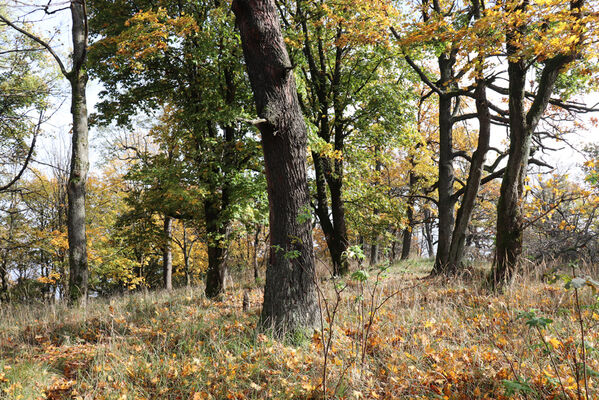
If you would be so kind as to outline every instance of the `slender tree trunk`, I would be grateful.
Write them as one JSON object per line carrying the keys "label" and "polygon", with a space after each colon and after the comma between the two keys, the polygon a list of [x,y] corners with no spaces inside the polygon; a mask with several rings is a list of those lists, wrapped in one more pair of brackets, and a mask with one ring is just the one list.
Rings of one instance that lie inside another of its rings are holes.
{"label": "slender tree trunk", "polygon": [[245,59],[259,117],[263,120],[256,124],[261,131],[270,208],[270,259],[266,274],[266,282],[260,325],[263,329],[272,329],[277,336],[315,325],[319,311],[316,297],[311,222],[301,218],[310,208],[306,169],[306,155],[307,133],[297,98],[297,92],[291,65],[281,31],[277,8],[273,0],[233,0],[233,6],[241,36]]}
{"label": "slender tree trunk", "polygon": [[191,274],[189,258],[189,253],[188,255],[185,251],[184,256],[184,265],[185,269],[186,285],[188,288],[191,286]]}
{"label": "slender tree trunk", "polygon": [[[335,275],[340,276],[349,273],[349,264],[347,259],[345,253],[349,244],[347,237],[347,227],[345,221],[345,205],[343,201],[343,159],[335,159],[333,162],[334,172],[326,174],[331,194],[331,215],[333,219],[333,249],[331,249],[331,255],[335,269]],[[335,122],[335,150],[342,152],[344,147],[343,142],[343,133],[340,122]],[[334,115],[341,115],[341,111],[336,111]]]}
{"label": "slender tree trunk", "polygon": [[[231,189],[226,170],[225,169],[221,191],[220,200],[215,196],[206,200],[204,206],[206,225],[206,229],[208,236],[208,268],[207,272],[205,293],[208,298],[214,298],[223,292],[226,288],[227,279],[229,278],[228,270],[225,264],[225,252],[223,246],[229,222],[226,216],[226,212],[230,205],[230,195]],[[226,167],[232,167],[232,158],[231,149],[234,145],[235,133],[234,129],[230,125],[223,128],[225,135],[225,139],[224,158]],[[229,102],[232,102],[231,93],[227,97]],[[231,84],[227,84],[227,89],[232,90]],[[217,189],[213,188],[211,193],[216,193]],[[213,172],[218,175],[218,170]]]}
{"label": "slender tree trunk", "polygon": [[476,106],[479,123],[479,132],[477,148],[473,155],[462,201],[458,211],[454,228],[450,247],[448,264],[447,268],[448,272],[456,272],[461,264],[465,246],[466,233],[475,204],[480,185],[486,153],[488,152],[490,139],[490,129],[491,125],[490,114],[486,94],[486,86],[484,80],[479,79],[475,90]]}
{"label": "slender tree trunk", "polygon": [[172,255],[172,225],[173,221],[172,217],[164,215],[163,246],[163,280],[165,289],[169,291],[172,290],[172,274],[173,270]]}
{"label": "slender tree trunk", "polygon": [[[523,223],[521,208],[519,203],[521,198],[528,161],[533,130],[527,129],[526,122],[525,101],[526,69],[524,60],[508,63],[509,89],[509,104],[510,144],[506,169],[503,176],[497,208],[496,265],[494,272],[494,282],[502,281],[511,278],[522,251]],[[517,52],[514,48],[511,52]]]}
{"label": "slender tree trunk", "polygon": [[[376,231],[376,227],[373,226],[372,236],[371,240],[372,240],[370,248],[370,266],[378,265],[379,261],[379,250],[378,235]],[[374,150],[375,160],[375,170],[377,174],[377,178],[375,185],[378,186],[380,177],[379,175],[382,168],[382,164],[380,161],[380,147],[377,143]],[[374,208],[373,215],[378,215],[379,211],[377,208]]]}
{"label": "slender tree trunk", "polygon": [[399,238],[398,237],[397,230],[394,228],[391,229],[391,234],[392,240],[390,254],[390,261],[392,262],[396,261],[397,257],[397,250]]}
{"label": "slender tree trunk", "polygon": [[[309,83],[315,93],[318,105],[317,117],[313,121],[318,128],[318,136],[330,144],[332,135],[331,124],[334,131],[334,150],[342,153],[344,149],[344,124],[341,122],[345,107],[340,100],[341,67],[343,51],[340,46],[335,46],[335,60],[330,67],[325,61],[327,49],[322,46],[321,30],[312,36],[308,27],[307,19],[302,10],[302,1],[296,2],[298,15],[305,40],[303,51],[308,63],[308,67],[311,77]],[[345,252],[348,246],[344,206],[342,192],[344,171],[342,159],[333,159],[321,155],[317,152],[312,152],[315,167],[316,179],[316,212],[327,241],[327,245],[333,266],[332,276],[345,275],[349,270],[349,264],[345,257]],[[327,185],[330,192],[330,204],[331,214],[329,217],[329,205],[327,197]],[[311,46],[311,42],[319,42],[314,51]],[[331,117],[331,104],[334,109]]]}
{"label": "slender tree trunk", "polygon": [[7,259],[7,255],[5,254],[0,265],[0,302],[4,302],[8,301],[8,278]]}
{"label": "slender tree trunk", "polygon": [[[402,233],[402,245],[401,260],[406,260],[409,258],[410,254],[412,239],[412,234],[414,226],[414,215],[415,197],[409,197],[407,204],[407,210],[406,215],[408,223]],[[415,173],[410,171],[409,178],[410,194],[413,194],[417,179]],[[413,166],[413,159],[412,164]]]}
{"label": "slender tree trunk", "polygon": [[186,281],[186,287],[190,288],[191,284],[191,279],[190,260],[190,256],[191,250],[189,242],[187,238],[187,231],[184,223],[182,224],[183,232],[182,251],[184,258],[184,266]]}
{"label": "slender tree trunk", "polygon": [[405,227],[402,233],[402,250],[400,259],[405,260],[409,259],[412,240],[413,220],[413,205],[408,205],[407,215],[408,219],[408,226]]}
{"label": "slender tree trunk", "polygon": [[11,256],[11,243],[13,242],[15,223],[15,212],[17,211],[16,204],[16,195],[11,193],[11,199],[8,218],[8,231],[4,241],[7,245],[2,248],[2,257],[0,261],[0,302],[9,301],[9,270],[8,272],[9,259]]}
{"label": "slender tree trunk", "polygon": [[88,78],[85,68],[85,64],[87,53],[87,19],[84,1],[71,1],[73,52],[73,68],[68,77],[70,82],[72,94],[71,112],[73,117],[72,138],[72,150],[70,172],[68,183],[68,209],[67,218],[70,274],[69,279],[69,298],[72,303],[80,301],[85,304],[88,293],[88,268],[86,234],[86,220],[85,203],[87,176],[89,167],[88,154],[88,119],[86,99],[86,86]]}
{"label": "slender tree trunk", "polygon": [[425,222],[423,224],[423,234],[427,248],[428,257],[433,257],[434,253],[433,227],[432,226],[430,210],[426,208],[424,210],[424,218]]}
{"label": "slender tree trunk", "polygon": [[342,194],[342,177],[337,177],[335,181],[330,183],[329,186],[331,194],[331,208],[333,223],[333,239],[332,248],[330,247],[331,256],[333,261],[335,276],[341,276],[347,274],[349,270],[349,265],[345,255],[348,245],[347,231],[345,219],[345,209]]}
{"label": "slender tree trunk", "polygon": [[[344,254],[348,247],[346,223],[345,222],[345,212],[342,195],[342,176],[338,176],[342,171],[335,173],[336,177],[332,177],[330,161],[315,152],[312,152],[315,166],[316,182],[317,191],[316,196],[317,203],[316,208],[316,213],[327,242],[327,246],[330,254],[333,266],[333,275],[338,276],[346,274],[349,270],[349,266]],[[330,190],[332,221],[329,215],[329,210],[327,196],[327,183]]]}
{"label": "slender tree trunk", "polygon": [[258,254],[259,238],[261,230],[261,226],[259,225],[257,226],[254,237],[254,241],[253,245],[254,249],[253,254],[253,266],[254,280],[256,283],[259,279],[259,273]]}

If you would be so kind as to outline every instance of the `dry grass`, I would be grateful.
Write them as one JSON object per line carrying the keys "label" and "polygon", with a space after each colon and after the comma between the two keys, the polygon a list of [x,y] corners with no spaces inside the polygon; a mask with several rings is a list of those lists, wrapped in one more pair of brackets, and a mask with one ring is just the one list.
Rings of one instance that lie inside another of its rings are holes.
{"label": "dry grass", "polygon": [[[242,311],[242,290],[233,290],[217,302],[206,300],[198,288],[177,290],[172,293],[139,293],[106,300],[92,300],[86,310],[52,306],[2,306],[0,313],[0,398],[20,399],[161,399],[290,398],[309,399],[322,397],[323,346],[332,331],[327,378],[328,398],[444,399],[561,398],[565,395],[576,400],[579,393],[575,378],[574,357],[580,362],[580,337],[573,291],[563,289],[563,283],[544,284],[537,269],[518,279],[501,294],[488,292],[476,270],[462,278],[449,280],[421,280],[428,266],[420,261],[394,266],[378,287],[381,292],[377,305],[388,295],[399,291],[376,312],[367,338],[364,333],[368,323],[369,291],[361,298],[360,283],[353,281],[341,295],[337,317],[331,328],[326,322],[324,334],[318,330],[289,338],[283,344],[255,332],[262,292],[258,288],[250,289],[251,308],[247,313]],[[588,289],[580,291],[587,343],[587,363],[590,371],[599,371],[599,358],[595,347],[599,338],[597,300]],[[540,333],[529,327],[518,312],[531,310],[554,321]],[[335,291],[332,282],[326,281],[320,284],[330,308],[335,304]],[[589,398],[599,398],[597,378],[589,372]],[[367,287],[374,288],[375,273],[371,273]],[[584,388],[580,377],[580,393],[584,399]],[[361,362],[362,349],[366,358]]]}

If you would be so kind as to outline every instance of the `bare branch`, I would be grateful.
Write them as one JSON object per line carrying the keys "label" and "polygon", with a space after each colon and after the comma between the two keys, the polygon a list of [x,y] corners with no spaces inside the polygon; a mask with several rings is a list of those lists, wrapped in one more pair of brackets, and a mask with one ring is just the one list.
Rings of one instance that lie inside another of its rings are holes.
{"label": "bare branch", "polygon": [[11,27],[32,40],[39,44],[47,50],[53,57],[56,61],[63,75],[67,78],[69,78],[70,74],[65,67],[62,61],[49,44],[37,36],[19,27],[2,15],[0,13],[0,21]]}
{"label": "bare branch", "polygon": [[27,156],[23,165],[19,172],[15,176],[11,181],[4,185],[0,187],[0,192],[3,192],[7,190],[17,182],[21,177],[27,168],[30,161],[32,157],[36,142],[40,129],[43,119],[43,111],[39,118],[38,123],[34,132],[32,140]]}

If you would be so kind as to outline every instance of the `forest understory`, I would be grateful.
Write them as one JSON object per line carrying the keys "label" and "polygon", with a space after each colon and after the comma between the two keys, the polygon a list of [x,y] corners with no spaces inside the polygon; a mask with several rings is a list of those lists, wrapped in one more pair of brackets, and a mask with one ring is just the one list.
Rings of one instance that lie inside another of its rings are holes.
{"label": "forest understory", "polygon": [[[597,297],[582,278],[569,279],[573,271],[556,269],[547,265],[533,266],[498,293],[488,289],[484,278],[489,265],[472,266],[463,278],[425,278],[433,262],[411,260],[387,267],[375,268],[337,280],[321,278],[318,283],[323,318],[319,326],[277,342],[256,329],[263,297],[261,286],[247,282],[232,288],[216,300],[207,300],[201,287],[181,288],[173,291],[139,292],[110,298],[90,299],[86,308],[70,308],[64,305],[3,305],[0,309],[0,398],[15,399],[291,399],[318,399],[325,398],[368,399],[591,399],[599,397],[597,381],[599,362],[597,350],[599,315]],[[596,273],[590,266],[574,272],[579,276]]]}

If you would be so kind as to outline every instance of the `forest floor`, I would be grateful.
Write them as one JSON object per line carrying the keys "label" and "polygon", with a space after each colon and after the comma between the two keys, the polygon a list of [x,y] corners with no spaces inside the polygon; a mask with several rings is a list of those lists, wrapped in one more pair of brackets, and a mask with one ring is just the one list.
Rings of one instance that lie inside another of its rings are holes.
{"label": "forest floor", "polygon": [[[170,292],[138,293],[106,299],[92,299],[87,309],[52,306],[0,306],[0,399],[247,399],[275,398],[322,399],[325,385],[328,398],[369,399],[504,399],[599,398],[599,357],[597,345],[599,339],[597,299],[589,288],[565,289],[564,282],[546,283],[537,271],[519,278],[500,294],[486,290],[481,273],[468,274],[458,279],[422,279],[430,263],[408,262],[391,267],[384,278],[376,269],[349,278],[349,285],[337,296],[344,283],[324,280],[318,285],[327,299],[320,302],[332,312],[323,332],[319,329],[278,342],[255,330],[259,315],[262,292],[257,286],[233,289],[216,302],[205,299],[200,288],[183,288]],[[249,292],[249,310],[242,310],[243,292]],[[583,337],[587,348],[583,356],[581,343]],[[580,318],[583,322],[584,336],[580,333]]]}

